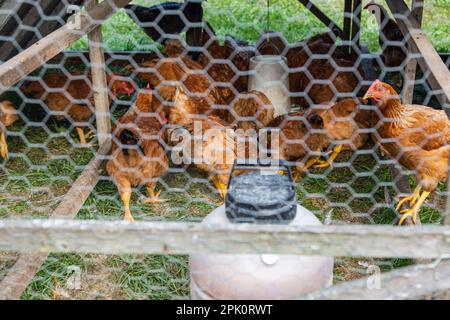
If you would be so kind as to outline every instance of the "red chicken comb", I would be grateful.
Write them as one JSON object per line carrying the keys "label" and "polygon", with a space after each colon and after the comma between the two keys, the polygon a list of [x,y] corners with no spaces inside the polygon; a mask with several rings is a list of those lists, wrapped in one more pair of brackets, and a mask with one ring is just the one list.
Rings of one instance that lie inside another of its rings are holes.
{"label": "red chicken comb", "polygon": [[130,95],[130,94],[134,93],[135,89],[133,84],[126,81],[122,81],[120,84],[120,91],[122,94],[126,94]]}
{"label": "red chicken comb", "polygon": [[372,92],[377,90],[380,86],[387,90],[392,94],[394,95],[397,94],[396,90],[390,85],[377,79],[377,80],[374,81],[369,88],[368,92]]}
{"label": "red chicken comb", "polygon": [[383,82],[382,82],[378,79],[374,81],[370,86],[368,90],[369,91],[374,91],[380,86],[378,85],[383,85]]}

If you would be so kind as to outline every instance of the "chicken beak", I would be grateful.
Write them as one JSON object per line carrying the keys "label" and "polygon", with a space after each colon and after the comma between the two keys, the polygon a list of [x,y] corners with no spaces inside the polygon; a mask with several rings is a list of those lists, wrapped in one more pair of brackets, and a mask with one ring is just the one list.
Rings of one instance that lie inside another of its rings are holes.
{"label": "chicken beak", "polygon": [[363,100],[367,103],[369,99],[373,98],[373,94],[372,93],[368,91],[363,97]]}

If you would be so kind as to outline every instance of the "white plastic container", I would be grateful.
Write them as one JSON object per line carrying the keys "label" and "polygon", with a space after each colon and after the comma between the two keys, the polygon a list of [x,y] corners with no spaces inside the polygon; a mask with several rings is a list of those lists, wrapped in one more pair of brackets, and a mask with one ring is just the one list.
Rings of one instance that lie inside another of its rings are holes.
{"label": "white plastic container", "polygon": [[[307,256],[260,254],[244,255],[213,254],[209,255],[191,255],[189,261],[191,284],[191,298],[204,300],[213,299],[294,299],[304,295],[332,285],[333,277],[333,258],[322,256]],[[281,208],[275,208],[286,218],[289,225],[301,226],[310,225],[320,225],[321,223],[311,212],[300,206],[293,206],[287,205]],[[202,223],[214,225],[225,225],[231,223],[229,209],[227,214],[224,205],[215,209],[204,219]],[[282,193],[286,190],[279,190],[275,185],[272,192]],[[295,215],[285,214],[293,210]],[[295,201],[295,197],[285,202]],[[273,207],[268,198],[267,204]],[[245,219],[249,218],[250,212]]]}
{"label": "white plastic container", "polygon": [[290,105],[289,90],[288,75],[285,57],[272,55],[259,55],[251,58],[250,63],[250,68],[251,72],[249,76],[249,91],[256,90],[263,92],[268,97],[275,109],[275,117],[290,112]]}

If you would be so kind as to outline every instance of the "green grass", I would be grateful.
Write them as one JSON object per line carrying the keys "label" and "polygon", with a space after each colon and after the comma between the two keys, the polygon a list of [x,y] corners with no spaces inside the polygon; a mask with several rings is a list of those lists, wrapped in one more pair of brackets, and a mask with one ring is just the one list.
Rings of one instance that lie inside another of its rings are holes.
{"label": "green grass", "polygon": [[[228,34],[253,43],[258,39],[260,33],[266,29],[266,0],[211,0],[204,3],[205,18],[212,26],[218,35],[222,37]],[[290,43],[294,43],[319,32],[326,30],[323,24],[308,11],[297,0],[271,0],[269,28],[274,31],[281,32]],[[157,47],[149,37],[138,27],[134,23],[122,9],[106,22],[103,27],[105,46],[110,50],[126,51],[131,50],[153,50]],[[441,52],[450,52],[450,25],[448,21],[450,14],[450,0],[431,0],[425,2],[423,29],[436,49]],[[378,29],[374,18],[363,9],[362,20],[362,41],[368,44],[370,49],[374,51],[378,51]],[[326,14],[340,25],[342,25],[343,0],[319,0],[315,2]],[[73,50],[86,50],[88,45],[85,37],[69,47]],[[161,2],[153,0],[137,0],[132,3],[148,6]],[[384,4],[384,0],[378,2]]]}
{"label": "green grass", "polygon": [[[121,299],[184,299],[189,297],[189,290],[187,260],[186,256],[136,255],[108,256],[81,254],[51,254],[24,293],[22,299]],[[71,286],[74,275],[80,280],[80,287]],[[77,268],[79,272],[73,273]]]}

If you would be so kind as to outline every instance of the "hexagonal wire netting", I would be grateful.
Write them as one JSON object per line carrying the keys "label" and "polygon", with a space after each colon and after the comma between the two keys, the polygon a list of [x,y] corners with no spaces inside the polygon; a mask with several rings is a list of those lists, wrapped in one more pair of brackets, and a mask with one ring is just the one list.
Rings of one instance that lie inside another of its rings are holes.
{"label": "hexagonal wire netting", "polygon": [[[173,221],[199,222],[222,203],[234,158],[255,158],[257,154],[248,144],[241,154],[222,148],[227,140],[234,147],[238,131],[249,141],[258,141],[258,134],[272,128],[268,136],[274,150],[258,155],[288,161],[294,176],[297,203],[309,210],[324,224],[396,224],[405,217],[405,223],[441,224],[445,213],[448,121],[444,112],[408,105],[412,103],[442,110],[441,91],[430,88],[431,70],[418,67],[413,87],[405,72],[421,54],[408,53],[408,39],[394,21],[386,2],[369,3],[358,1],[314,1],[310,12],[301,4],[309,1],[282,0],[266,2],[262,0],[242,1],[235,0],[179,3],[139,0],[113,14],[102,26],[105,66],[112,134],[112,146],[97,183],[91,181],[92,190],[74,218],[104,220]],[[88,38],[83,37],[24,77],[2,95],[1,116],[0,213],[1,218],[48,218],[99,150]],[[188,257],[181,255],[103,255],[76,252],[63,254],[51,253],[20,296],[25,299],[169,299],[189,297]],[[0,1],[0,60],[6,62],[66,23],[70,15],[84,10],[82,1],[7,1]],[[334,258],[334,284],[360,278],[377,270],[386,271],[416,263],[412,259]],[[422,24],[426,35],[448,66],[448,27],[449,1],[425,1]],[[16,252],[0,252],[0,286],[20,257]],[[315,4],[329,17],[332,31],[313,15]],[[201,140],[179,149],[186,133],[200,134]],[[418,195],[396,211],[398,200],[408,195],[415,189]],[[211,128],[220,129],[210,138],[203,137]],[[77,18],[69,20],[76,34]],[[405,100],[398,104],[393,89]],[[376,78],[391,86],[372,84]],[[223,163],[219,161],[225,153],[232,156]],[[187,161],[189,150],[194,152],[193,161]]]}

